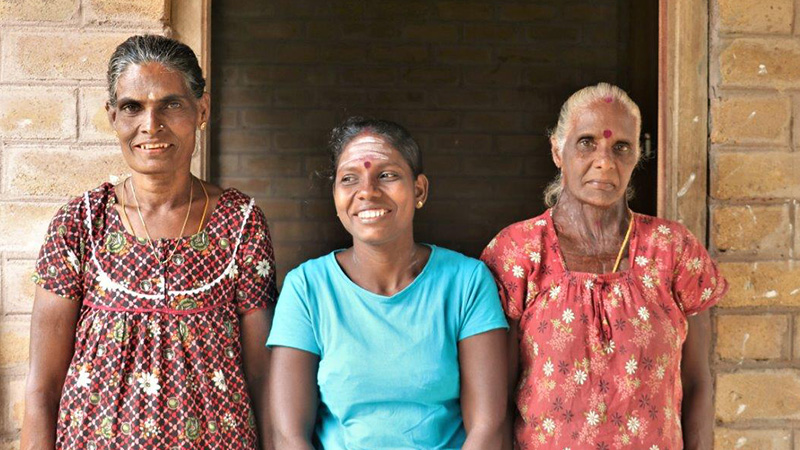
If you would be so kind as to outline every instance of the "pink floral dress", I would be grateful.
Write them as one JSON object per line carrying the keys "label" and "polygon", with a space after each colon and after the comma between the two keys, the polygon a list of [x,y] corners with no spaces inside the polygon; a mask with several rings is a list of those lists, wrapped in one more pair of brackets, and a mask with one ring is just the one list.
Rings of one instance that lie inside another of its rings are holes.
{"label": "pink floral dress", "polygon": [[170,260],[162,265],[156,259],[146,240],[136,238],[126,231],[115,208],[114,186],[105,184],[64,205],[52,221],[38,260],[34,281],[45,289],[67,299],[81,303],[73,356],[64,384],[57,424],[57,448],[114,449],[257,449],[255,422],[242,369],[239,316],[260,308],[267,308],[276,298],[274,258],[264,215],[252,200],[236,190],[224,190],[203,231],[192,236],[155,242],[160,259],[177,247]]}
{"label": "pink floral dress", "polygon": [[727,284],[702,245],[679,223],[635,213],[629,249],[630,269],[615,273],[597,274],[568,271],[564,262],[549,210],[539,217],[514,224],[501,231],[488,245],[481,257],[495,275],[506,315],[519,325],[519,380],[516,393],[515,444],[517,449],[682,450],[681,411],[682,390],[680,373],[682,349],[688,330],[687,317],[713,306],[726,292]]}

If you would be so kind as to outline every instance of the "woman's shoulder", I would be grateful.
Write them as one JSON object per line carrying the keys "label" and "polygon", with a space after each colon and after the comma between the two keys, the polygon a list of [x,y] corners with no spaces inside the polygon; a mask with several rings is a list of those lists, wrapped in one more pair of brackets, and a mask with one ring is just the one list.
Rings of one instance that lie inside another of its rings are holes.
{"label": "woman's shoulder", "polygon": [[688,239],[695,239],[693,233],[681,222],[664,218],[642,214],[634,213],[637,229],[639,235],[651,240],[656,239],[664,241],[676,241]]}
{"label": "woman's shoulder", "polygon": [[284,283],[293,282],[309,283],[322,278],[329,279],[334,269],[336,264],[335,257],[336,250],[324,255],[307,260],[289,271],[286,276]]}
{"label": "woman's shoulder", "polygon": [[433,264],[431,268],[438,272],[444,271],[457,272],[472,273],[477,267],[484,266],[484,263],[478,259],[466,255],[454,250],[434,245],[430,245],[432,251],[431,256]]}
{"label": "woman's shoulder", "polygon": [[509,244],[516,246],[535,241],[541,241],[542,237],[547,234],[548,224],[551,219],[550,210],[548,210],[537,216],[514,223],[505,227],[488,243],[484,254],[490,253]]}
{"label": "woman's shoulder", "polygon": [[56,217],[63,216],[73,221],[84,219],[90,211],[94,216],[104,207],[108,204],[109,200],[115,199],[114,186],[111,182],[105,182],[97,187],[72,197],[56,211]]}

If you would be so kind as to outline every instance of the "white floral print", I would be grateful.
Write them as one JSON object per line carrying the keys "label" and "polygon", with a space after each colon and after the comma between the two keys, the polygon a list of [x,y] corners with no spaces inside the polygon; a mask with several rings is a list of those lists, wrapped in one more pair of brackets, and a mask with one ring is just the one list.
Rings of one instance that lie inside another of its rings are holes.
{"label": "white floral print", "polygon": [[156,395],[160,388],[159,381],[156,375],[151,373],[146,372],[142,373],[138,380],[139,386],[147,395]]}

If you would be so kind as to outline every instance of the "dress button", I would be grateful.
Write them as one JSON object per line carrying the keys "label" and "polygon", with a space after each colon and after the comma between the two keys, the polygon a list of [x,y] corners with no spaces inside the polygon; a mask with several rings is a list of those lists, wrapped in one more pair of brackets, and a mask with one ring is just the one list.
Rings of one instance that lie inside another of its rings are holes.
{"label": "dress button", "polygon": [[172,262],[176,265],[182,265],[184,261],[184,257],[181,255],[174,255],[172,258]]}

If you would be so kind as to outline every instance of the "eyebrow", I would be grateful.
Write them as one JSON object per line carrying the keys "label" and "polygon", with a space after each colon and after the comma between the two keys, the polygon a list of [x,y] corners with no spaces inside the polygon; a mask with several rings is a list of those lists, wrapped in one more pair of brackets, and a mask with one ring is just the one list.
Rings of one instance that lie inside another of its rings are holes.
{"label": "eyebrow", "polygon": [[[186,95],[171,94],[164,97],[154,100],[159,103],[166,103],[177,100],[184,100],[188,98]],[[144,100],[137,99],[129,97],[123,97],[117,100],[118,103],[142,103]]]}

